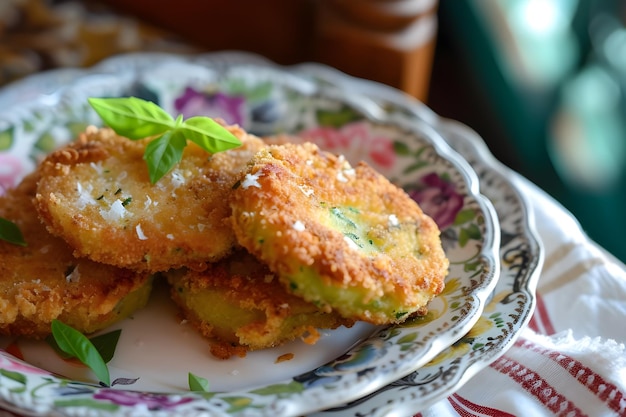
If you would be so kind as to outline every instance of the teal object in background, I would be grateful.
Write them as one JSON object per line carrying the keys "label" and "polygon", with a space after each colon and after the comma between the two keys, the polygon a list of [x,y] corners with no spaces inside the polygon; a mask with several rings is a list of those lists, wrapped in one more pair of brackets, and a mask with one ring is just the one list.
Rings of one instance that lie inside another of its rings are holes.
{"label": "teal object in background", "polygon": [[[626,27],[620,17],[626,17],[623,2],[606,0],[442,0],[439,7],[440,41],[456,61],[455,72],[446,74],[447,80],[454,79],[459,89],[448,88],[445,98],[438,90],[437,63],[434,68],[431,107],[441,115],[459,119],[478,131],[497,157],[554,196],[577,217],[588,234],[620,259],[626,262],[626,247],[623,243],[626,225]],[[460,101],[459,106],[481,107],[481,111],[462,111],[445,104],[445,99]]]}

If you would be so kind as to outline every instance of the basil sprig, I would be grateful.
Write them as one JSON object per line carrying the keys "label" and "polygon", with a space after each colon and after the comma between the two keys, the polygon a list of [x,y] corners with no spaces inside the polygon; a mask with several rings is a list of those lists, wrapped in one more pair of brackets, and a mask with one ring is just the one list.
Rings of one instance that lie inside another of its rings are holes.
{"label": "basil sprig", "polygon": [[242,144],[239,139],[218,123],[209,117],[199,116],[192,117],[186,120],[180,115],[175,119],[155,103],[135,97],[124,97],[122,98],[88,98],[89,103],[108,126],[121,136],[136,140],[153,137],[153,140],[147,145],[144,155],[148,168],[151,183],[155,183],[174,167],[182,158],[183,150],[187,144],[187,140],[191,141],[210,153],[214,153],[238,147]]}
{"label": "basil sprig", "polygon": [[190,372],[188,374],[188,382],[190,391],[199,392],[208,392],[209,383],[207,379],[194,374]]}
{"label": "basil sprig", "polygon": [[68,325],[56,319],[51,322],[52,335],[59,349],[60,349],[71,357],[75,357],[81,362],[92,370],[98,379],[100,381],[107,386],[111,386],[109,371],[105,361],[98,350],[90,340],[80,332]]}
{"label": "basil sprig", "polygon": [[27,246],[21,231],[18,226],[14,223],[4,218],[0,217],[0,239],[16,245],[23,246]]}
{"label": "basil sprig", "polygon": [[[89,338],[89,340],[100,354],[105,362],[106,363],[110,362],[113,358],[121,333],[121,328],[110,332]],[[66,359],[73,358],[74,356],[63,351],[59,346],[55,339],[53,334],[50,334],[45,340],[61,358]]]}

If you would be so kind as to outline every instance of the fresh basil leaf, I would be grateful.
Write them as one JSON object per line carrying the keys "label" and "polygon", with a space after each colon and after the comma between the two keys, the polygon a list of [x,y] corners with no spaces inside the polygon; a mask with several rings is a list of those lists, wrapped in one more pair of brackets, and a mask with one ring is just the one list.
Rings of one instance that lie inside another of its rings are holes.
{"label": "fresh basil leaf", "polygon": [[90,98],[89,102],[104,121],[110,127],[119,135],[134,140],[153,137],[147,146],[143,157],[147,162],[151,183],[155,183],[181,160],[183,152],[188,140],[192,141],[210,153],[214,153],[234,148],[241,145],[240,140],[225,128],[211,118],[199,116],[191,118],[185,121],[180,114],[175,120],[155,103],[134,97],[123,98]]}
{"label": "fresh basil leaf", "polygon": [[197,376],[190,372],[188,374],[188,382],[190,391],[201,392],[208,392],[209,383],[207,379]]}
{"label": "fresh basil leaf", "polygon": [[150,180],[153,185],[175,166],[182,158],[183,151],[186,144],[186,138],[179,132],[166,132],[164,135],[148,143],[144,154],[144,158],[148,165]]}
{"label": "fresh basil leaf", "polygon": [[112,129],[119,135],[135,140],[162,134],[167,131],[175,127],[175,121],[167,112],[154,103],[134,97],[127,97],[123,98],[88,98],[89,103],[108,126]]}
{"label": "fresh basil leaf", "polygon": [[108,386],[110,385],[110,375],[107,365],[98,351],[89,339],[81,333],[73,328],[55,319],[51,325],[52,334],[59,348],[66,353],[75,357],[92,370],[99,380]]}
{"label": "fresh basil leaf", "polygon": [[214,153],[234,148],[240,146],[241,142],[236,136],[212,119],[205,117],[193,117],[183,122],[180,128],[186,138],[195,143],[210,153]]}
{"label": "fresh basil leaf", "polygon": [[21,231],[18,226],[14,223],[4,218],[0,217],[0,239],[16,245],[23,246],[27,246]]}
{"label": "fresh basil leaf", "polygon": [[121,332],[121,328],[113,331],[96,336],[89,339],[100,354],[105,362],[106,363],[110,362],[113,358]]}
{"label": "fresh basil leaf", "polygon": [[[110,362],[114,355],[121,332],[121,328],[120,329],[90,338],[90,340],[98,351],[106,363]],[[63,359],[68,359],[73,357],[73,355],[67,353],[62,350],[57,343],[53,335],[49,335],[45,340],[48,345]]]}

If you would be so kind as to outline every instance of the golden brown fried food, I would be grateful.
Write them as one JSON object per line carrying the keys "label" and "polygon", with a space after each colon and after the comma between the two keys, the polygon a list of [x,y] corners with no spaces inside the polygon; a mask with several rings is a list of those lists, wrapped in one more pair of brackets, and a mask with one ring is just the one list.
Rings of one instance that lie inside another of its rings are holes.
{"label": "golden brown fried food", "polygon": [[14,336],[44,337],[50,333],[50,327],[52,319],[58,319],[84,333],[94,332],[128,316],[146,304],[151,288],[151,279],[147,273],[137,273],[127,270],[95,263],[86,259],[77,259],[72,254],[72,250],[64,241],[49,234],[44,226],[39,220],[32,201],[35,197],[37,174],[32,174],[24,179],[20,185],[0,197],[0,216],[17,224],[24,236],[27,246],[23,247],[0,240],[0,334]]}
{"label": "golden brown fried food", "polygon": [[252,160],[246,175],[231,196],[232,222],[239,243],[275,272],[289,291],[327,311],[338,311],[343,317],[381,324],[401,322],[414,313],[424,313],[428,302],[443,289],[448,263],[440,242],[438,227],[406,193],[363,162],[353,169],[345,159],[320,150],[316,145],[307,143],[300,145],[273,145],[261,150]]}
{"label": "golden brown fried food", "polygon": [[183,316],[204,336],[212,339],[211,350],[214,355],[221,358],[227,358],[233,355],[245,356],[247,351],[277,346],[300,337],[308,343],[314,343],[319,337],[318,328],[335,328],[342,325],[351,326],[354,322],[333,313],[323,313],[313,305],[285,291],[282,285],[270,271],[247,252],[240,250],[223,260],[209,266],[207,270],[200,272],[178,270],[165,273],[171,286],[172,298],[180,308]]}
{"label": "golden brown fried food", "polygon": [[153,272],[182,267],[202,270],[208,261],[214,261],[228,254],[236,241],[230,225],[225,219],[229,216],[228,195],[251,156],[264,145],[261,139],[248,135],[240,128],[232,126],[227,128],[243,142],[241,147],[211,155],[191,142],[185,149],[182,161],[154,185],[150,183],[143,155],[147,141],[132,141],[118,136],[110,129],[89,128],[76,142],[49,155],[40,166],[41,178],[38,188],[36,205],[40,215],[52,233],[63,238],[74,248],[77,256],[86,256],[93,260],[121,267]]}

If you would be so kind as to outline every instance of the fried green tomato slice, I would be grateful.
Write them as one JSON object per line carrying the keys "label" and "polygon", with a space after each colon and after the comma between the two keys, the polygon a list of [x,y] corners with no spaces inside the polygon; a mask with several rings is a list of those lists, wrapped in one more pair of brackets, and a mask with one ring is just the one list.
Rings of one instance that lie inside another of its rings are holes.
{"label": "fried green tomato slice", "polygon": [[231,125],[228,129],[243,142],[240,147],[211,155],[193,143],[188,144],[179,163],[155,184],[151,184],[143,157],[147,141],[132,141],[116,135],[111,129],[90,127],[74,142],[48,156],[40,166],[41,179],[38,186],[36,204],[39,214],[51,233],[61,237],[73,247],[77,256],[88,257],[95,261],[135,270],[154,272],[183,267],[202,270],[208,262],[217,260],[230,253],[236,241],[228,220],[230,213],[228,195],[252,155],[264,145],[261,139],[247,134],[237,127]]}
{"label": "fried green tomato slice", "polygon": [[145,305],[149,297],[152,281],[149,275],[93,262],[87,259],[74,258],[72,249],[62,240],[49,234],[44,226],[39,220],[32,201],[35,195],[37,174],[30,174],[16,187],[0,197],[0,216],[15,223],[20,229],[28,246],[20,246],[0,240],[0,334],[10,336],[23,336],[41,339],[51,333],[50,325],[53,319],[58,319],[84,333],[91,333],[104,328],[128,316]]}
{"label": "fried green tomato slice", "polygon": [[289,291],[316,305],[324,311],[337,311],[344,317],[379,324],[398,323],[415,313],[424,315],[429,301],[442,291],[449,264],[441,245],[438,227],[405,192],[362,161],[354,168],[342,157],[321,150],[313,143],[270,145],[255,155],[244,178],[231,196],[232,222],[238,242],[275,272]]}
{"label": "fried green tomato slice", "polygon": [[313,305],[287,292],[277,278],[267,268],[244,250],[239,250],[227,258],[209,266],[207,270],[201,272],[186,270],[169,271],[165,274],[170,285],[172,298],[179,307],[183,317],[204,336],[212,340],[211,351],[214,356],[224,359],[234,355],[245,356],[248,351],[274,347],[299,338],[308,343],[315,343],[319,337],[318,329],[333,329],[343,325],[352,326],[353,320],[344,319],[336,313],[323,313]]}

